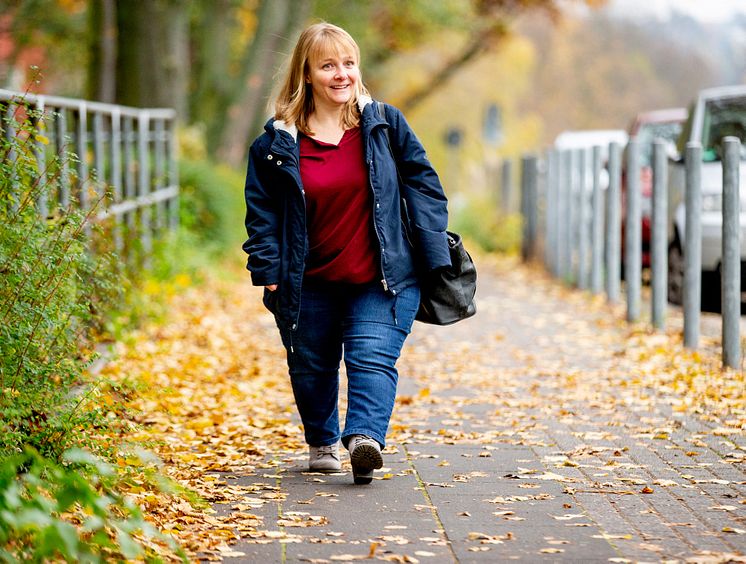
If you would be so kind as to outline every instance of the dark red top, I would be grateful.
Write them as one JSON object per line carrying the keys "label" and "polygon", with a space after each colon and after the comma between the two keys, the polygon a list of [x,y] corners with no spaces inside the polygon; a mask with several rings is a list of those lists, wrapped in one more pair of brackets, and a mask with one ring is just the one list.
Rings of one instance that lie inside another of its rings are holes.
{"label": "dark red top", "polygon": [[305,277],[316,280],[361,284],[376,280],[380,273],[378,243],[373,227],[372,210],[372,196],[364,154],[363,139],[359,128],[346,130],[338,145],[322,142],[303,135],[300,139],[300,173],[305,192],[309,255],[307,259]]}

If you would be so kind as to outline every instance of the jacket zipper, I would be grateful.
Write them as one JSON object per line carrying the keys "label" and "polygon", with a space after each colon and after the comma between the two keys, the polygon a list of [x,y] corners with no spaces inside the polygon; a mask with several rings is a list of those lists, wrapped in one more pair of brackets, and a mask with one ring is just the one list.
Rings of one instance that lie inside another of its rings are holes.
{"label": "jacket zipper", "polygon": [[[291,176],[293,182],[299,189],[303,206],[304,214],[303,212],[304,231],[306,234],[304,238],[303,260],[305,264],[305,259],[307,240],[306,211],[306,205],[305,192],[300,181],[299,171],[297,180],[288,167],[282,167],[279,165],[282,171]],[[298,316],[292,323],[290,328],[291,332],[290,341],[290,352],[294,354],[294,349],[292,341],[292,333],[297,328],[298,320]],[[302,296],[302,275],[301,277],[298,300],[298,312],[300,312]],[[288,152],[284,158],[291,157]],[[271,148],[269,153],[272,154]]]}
{"label": "jacket zipper", "polygon": [[385,275],[383,257],[384,250],[376,222],[376,212],[378,204],[375,191],[373,187],[373,167],[374,163],[372,159],[368,159],[369,173],[369,183],[373,198],[372,202],[373,206],[372,220],[375,234],[379,243],[380,259],[380,263],[382,276],[381,283],[385,292],[389,290],[387,281]]}

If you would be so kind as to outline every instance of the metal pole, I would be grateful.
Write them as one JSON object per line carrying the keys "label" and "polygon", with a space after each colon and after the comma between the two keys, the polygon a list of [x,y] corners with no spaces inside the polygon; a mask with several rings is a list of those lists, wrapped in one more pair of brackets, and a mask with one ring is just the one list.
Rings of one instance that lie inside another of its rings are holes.
{"label": "metal pole", "polygon": [[694,349],[698,348],[700,327],[701,287],[701,180],[702,148],[699,142],[688,142],[686,148],[686,175],[685,212],[686,216],[684,250],[684,260],[685,264],[683,298],[684,310],[684,346]]}
{"label": "metal pole", "polygon": [[651,284],[652,294],[651,317],[653,326],[657,329],[661,330],[665,329],[665,318],[667,303],[667,287],[668,283],[667,260],[667,167],[666,146],[664,141],[656,139],[653,144],[653,186],[652,209],[651,242]]}
{"label": "metal pole", "polygon": [[601,294],[603,281],[602,269],[603,249],[603,195],[600,184],[601,162],[601,147],[594,146],[592,152],[592,223],[591,228],[592,232],[591,241],[591,277],[590,288],[593,294]]}
{"label": "metal pole", "polygon": [[577,205],[577,183],[578,175],[577,166],[579,159],[579,149],[569,150],[570,160],[568,170],[568,208],[567,212],[568,232],[568,246],[569,250],[568,263],[568,270],[569,276],[566,281],[572,284],[577,284],[577,263],[576,259],[578,254]]}
{"label": "metal pole", "polygon": [[571,232],[569,220],[571,185],[571,175],[572,153],[569,149],[561,153],[560,196],[559,215],[558,219],[560,228],[560,240],[559,247],[560,251],[559,260],[559,277],[565,281],[569,280],[571,267]]}
{"label": "metal pole", "polygon": [[[37,207],[42,218],[46,218],[49,214],[48,204],[47,181],[47,157],[45,144],[38,138],[34,142],[33,149],[37,164],[37,170],[39,175],[38,184],[40,188],[37,197]],[[32,118],[35,128],[42,133],[46,133],[47,126],[45,108],[43,100],[38,100],[35,107],[37,115]]]}
{"label": "metal pole", "polygon": [[512,193],[512,161],[507,158],[503,162],[501,168],[501,190],[500,201],[502,212],[507,215],[507,214],[511,213],[512,207],[511,203]]}
{"label": "metal pole", "polygon": [[579,160],[578,167],[579,171],[578,182],[579,189],[578,212],[578,217],[577,224],[579,233],[578,234],[578,276],[577,285],[579,289],[584,290],[588,288],[588,249],[589,251],[587,212],[587,150],[584,148],[579,151]]}
{"label": "metal pole", "polygon": [[627,307],[627,313],[626,317],[628,322],[636,322],[640,319],[641,297],[641,220],[641,198],[639,144],[636,139],[631,139],[627,146],[626,203],[625,242],[625,283]]}
{"label": "metal pole", "polygon": [[527,156],[521,156],[520,183],[520,207],[522,232],[521,243],[521,257],[524,262],[528,260],[529,254],[528,245],[529,231],[528,208],[529,204],[528,200],[529,198],[527,186]]}
{"label": "metal pole", "polygon": [[526,185],[528,192],[528,241],[529,245],[528,249],[529,255],[529,259],[535,259],[538,236],[538,203],[539,198],[538,181],[538,159],[536,155],[529,155],[526,161],[526,165],[527,180]]}
{"label": "metal pole", "polygon": [[[171,118],[167,130],[167,168],[168,186],[178,188],[179,184],[178,164],[176,142],[176,129],[177,123],[175,118]],[[169,201],[168,207],[169,223],[169,228],[175,231],[179,225],[179,196],[177,195]]]}
{"label": "metal pole", "polygon": [[63,210],[67,209],[70,203],[70,186],[69,163],[69,152],[67,132],[67,110],[64,108],[59,108],[54,120],[55,126],[55,146],[59,160],[59,182],[58,201],[59,205]]}
{"label": "metal pole", "polygon": [[[137,150],[138,174],[139,172],[138,185],[138,196],[144,196],[151,192],[150,178],[149,148],[149,130],[150,126],[148,113],[143,110],[138,117]],[[147,267],[149,265],[152,252],[152,215],[150,206],[147,205],[140,208],[140,238],[144,254],[144,265]]]}
{"label": "metal pole", "polygon": [[606,240],[607,244],[606,261],[606,288],[607,298],[610,303],[618,303],[620,296],[621,229],[621,201],[620,196],[621,166],[621,147],[616,141],[609,144],[609,158],[608,162],[609,178],[608,196],[606,203],[607,211]]}
{"label": "metal pole", "polygon": [[[87,159],[88,132],[87,129],[87,108],[85,102],[81,102],[77,108],[76,121],[76,134],[75,138],[76,142],[78,185],[78,200],[81,207],[84,211],[88,210],[90,202],[90,195],[88,191],[89,181],[90,183]],[[90,230],[90,226],[86,225],[86,232]]]}
{"label": "metal pole", "polygon": [[741,145],[738,137],[727,137],[723,140],[724,148],[723,175],[723,197],[722,206],[723,222],[721,279],[722,343],[723,364],[728,367],[740,368],[740,288],[741,284],[740,241],[740,224],[739,172]]}
{"label": "metal pole", "polygon": [[[110,182],[113,193],[112,198],[113,203],[119,203],[122,198],[122,146],[123,142],[121,130],[121,115],[119,109],[114,109],[111,115],[110,164]],[[114,247],[117,253],[121,255],[124,250],[124,245],[122,229],[122,217],[118,215],[114,218],[113,236],[114,238]],[[116,262],[121,266],[121,261]]]}
{"label": "metal pole", "polygon": [[560,191],[561,183],[560,179],[561,163],[561,152],[555,149],[553,152],[554,157],[550,171],[554,205],[551,211],[552,217],[553,240],[552,257],[552,272],[555,277],[559,277],[559,267],[560,247],[561,243],[560,238]]}
{"label": "metal pole", "polygon": [[553,266],[554,260],[553,253],[555,246],[555,241],[554,222],[556,207],[556,194],[554,188],[554,164],[556,155],[554,150],[549,149],[546,156],[545,167],[546,207],[545,208],[545,239],[544,256],[546,268],[551,272],[554,270]]}

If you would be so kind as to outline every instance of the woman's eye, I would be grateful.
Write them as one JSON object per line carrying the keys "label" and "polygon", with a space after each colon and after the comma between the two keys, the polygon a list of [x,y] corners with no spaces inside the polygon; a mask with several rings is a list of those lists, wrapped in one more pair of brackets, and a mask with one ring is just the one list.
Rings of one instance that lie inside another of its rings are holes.
{"label": "woman's eye", "polygon": [[353,67],[355,65],[354,61],[346,61],[345,64],[348,67]]}

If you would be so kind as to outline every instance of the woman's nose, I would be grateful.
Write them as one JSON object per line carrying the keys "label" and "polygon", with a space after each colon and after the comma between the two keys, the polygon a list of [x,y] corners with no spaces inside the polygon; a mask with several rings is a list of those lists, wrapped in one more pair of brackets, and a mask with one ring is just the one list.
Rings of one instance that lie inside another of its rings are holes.
{"label": "woman's nose", "polygon": [[344,79],[346,76],[346,70],[342,67],[337,67],[336,69],[335,78],[340,79]]}

